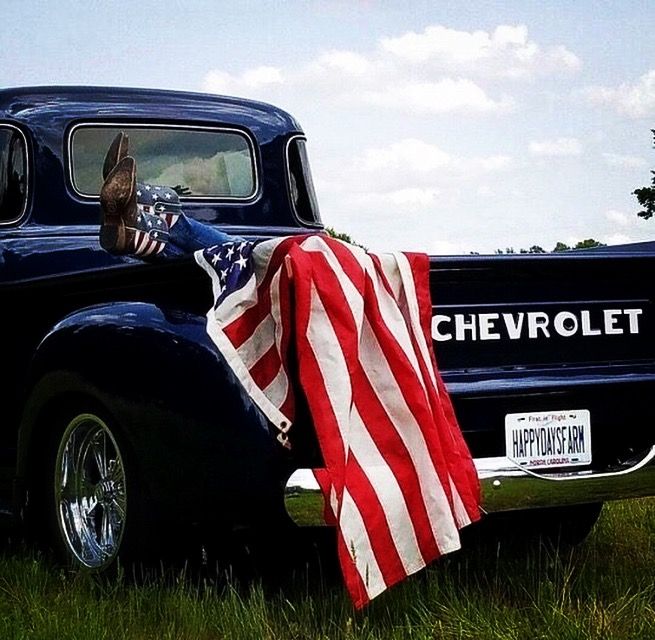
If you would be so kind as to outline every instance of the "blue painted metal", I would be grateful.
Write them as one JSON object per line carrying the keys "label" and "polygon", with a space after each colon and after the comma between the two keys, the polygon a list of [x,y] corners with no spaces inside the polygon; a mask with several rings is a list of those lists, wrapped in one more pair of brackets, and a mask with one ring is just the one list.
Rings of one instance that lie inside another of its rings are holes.
{"label": "blue painted metal", "polygon": [[247,204],[231,203],[213,204],[185,202],[185,212],[204,221],[227,225],[255,226],[261,231],[268,226],[299,227],[289,205],[284,165],[285,143],[293,135],[302,134],[302,130],[294,118],[282,110],[267,104],[241,99],[202,94],[140,89],[85,87],[36,87],[0,90],[0,121],[16,125],[28,136],[32,166],[32,181],[39,187],[32,190],[30,225],[94,225],[99,223],[98,204],[74,196],[66,171],[66,140],[68,131],[76,124],[87,122],[143,123],[227,126],[248,131],[256,140],[260,174],[264,176],[261,193],[256,202]]}
{"label": "blue painted metal", "polygon": [[[4,421],[0,427],[0,510],[20,460],[18,478],[24,480],[29,467],[34,421],[52,394],[87,393],[115,415],[117,424],[132,425],[126,437],[145,462],[149,474],[192,514],[199,509],[189,487],[175,488],[175,481],[186,473],[195,489],[205,483],[212,495],[220,495],[239,520],[239,504],[274,504],[288,468],[322,466],[310,424],[295,425],[297,448],[291,461],[269,435],[264,420],[228,373],[204,333],[204,315],[211,303],[210,283],[189,257],[145,263],[130,257],[108,255],[98,244],[99,205],[75,195],[67,178],[66,136],[71,127],[81,122],[107,122],[215,125],[243,128],[253,136],[262,184],[259,196],[250,203],[184,203],[188,214],[243,236],[264,237],[307,232],[291,211],[284,162],[285,141],[302,131],[293,117],[270,105],[232,98],[151,90],[67,87],[0,90],[0,121],[19,127],[27,137],[30,172],[28,215],[18,224],[0,227],[0,347],[7,376],[0,390]],[[473,313],[491,309],[522,310],[528,305],[577,305],[639,300],[647,311],[640,337],[618,345],[602,338],[593,343],[508,343],[436,344],[437,357],[469,444],[477,457],[500,456],[504,413],[582,407],[592,409],[598,465],[606,465],[652,443],[645,424],[655,424],[655,404],[647,402],[655,386],[654,324],[652,271],[655,258],[655,242],[632,249],[578,252],[559,255],[439,257],[431,259],[431,292],[436,311],[447,308]],[[220,410],[216,410],[216,393],[205,398],[208,384],[220,390]],[[613,429],[623,424],[621,447],[614,447]],[[16,436],[23,417],[19,454]]]}
{"label": "blue painted metal", "polygon": [[[175,513],[181,518],[199,518],[198,512],[208,521],[226,519],[231,522],[248,523],[259,511],[271,514],[279,488],[272,479],[285,475],[285,456],[269,430],[269,423],[244,390],[207,335],[203,317],[181,310],[171,310],[151,303],[133,302],[114,302],[85,308],[70,314],[55,325],[39,346],[32,369],[34,384],[29,401],[32,419],[23,420],[18,445],[18,477],[29,477],[31,454],[38,439],[43,439],[43,430],[38,430],[38,416],[54,399],[81,392],[102,406],[130,451],[137,455],[141,488],[161,513]],[[220,509],[207,506],[207,496],[220,496]]]}

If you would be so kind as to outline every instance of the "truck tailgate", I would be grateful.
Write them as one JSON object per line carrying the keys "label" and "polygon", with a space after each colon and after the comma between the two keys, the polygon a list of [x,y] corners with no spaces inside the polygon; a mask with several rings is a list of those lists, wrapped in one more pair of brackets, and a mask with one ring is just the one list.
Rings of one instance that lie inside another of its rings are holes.
{"label": "truck tailgate", "polygon": [[539,421],[544,412],[584,412],[593,436],[593,458],[587,468],[602,471],[629,460],[655,443],[655,403],[650,401],[655,393],[655,316],[654,301],[655,242],[650,251],[611,253],[588,251],[542,255],[473,256],[437,258],[431,260],[432,330],[437,361],[453,399],[460,423],[475,458],[507,455],[507,424],[527,419]]}

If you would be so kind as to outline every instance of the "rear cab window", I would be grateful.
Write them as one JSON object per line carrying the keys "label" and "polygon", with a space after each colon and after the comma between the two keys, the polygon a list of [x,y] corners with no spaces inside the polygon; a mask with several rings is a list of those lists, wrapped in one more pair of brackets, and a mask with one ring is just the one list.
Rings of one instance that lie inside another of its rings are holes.
{"label": "rear cab window", "polygon": [[289,139],[287,149],[287,164],[288,184],[291,202],[294,213],[301,222],[314,225],[321,225],[321,220],[308,157],[305,138],[300,136]]}
{"label": "rear cab window", "polygon": [[244,132],[230,129],[167,126],[91,125],[84,124],[75,126],[69,135],[70,179],[73,188],[79,196],[98,197],[102,184],[102,168],[106,151],[114,138],[121,130],[128,134],[130,153],[136,159],[140,182],[170,186],[181,192],[185,198],[192,198],[227,201],[252,199],[257,195],[258,183],[253,142]]}
{"label": "rear cab window", "polygon": [[25,137],[20,130],[12,126],[0,124],[0,224],[9,224],[17,221],[24,215],[27,199],[27,153]]}

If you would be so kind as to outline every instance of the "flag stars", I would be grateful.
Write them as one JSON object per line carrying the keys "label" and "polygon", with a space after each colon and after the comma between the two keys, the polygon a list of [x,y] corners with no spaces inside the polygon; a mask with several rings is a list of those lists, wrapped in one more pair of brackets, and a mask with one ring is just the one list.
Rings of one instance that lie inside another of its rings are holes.
{"label": "flag stars", "polygon": [[148,183],[146,186],[145,184],[145,188],[147,191],[151,191],[151,187]]}
{"label": "flag stars", "polygon": [[211,260],[213,265],[216,265],[220,260],[220,254],[214,254],[214,255]]}
{"label": "flag stars", "polygon": [[242,269],[246,267],[247,261],[243,256],[239,256],[241,257],[235,261],[235,264],[239,265],[239,268]]}

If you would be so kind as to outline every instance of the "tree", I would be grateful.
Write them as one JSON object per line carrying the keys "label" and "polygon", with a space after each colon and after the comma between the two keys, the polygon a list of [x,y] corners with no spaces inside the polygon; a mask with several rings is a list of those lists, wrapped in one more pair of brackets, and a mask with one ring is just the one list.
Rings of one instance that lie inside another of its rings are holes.
{"label": "tree", "polygon": [[[577,242],[573,247],[572,247],[562,242],[557,242],[551,252],[557,253],[574,249],[586,249],[605,246],[605,244],[591,238]],[[548,252],[539,245],[533,245],[528,249],[521,248],[518,253],[525,254],[544,254]],[[495,250],[495,254],[513,254],[517,252],[511,247],[504,250],[499,248]]]}
{"label": "tree", "polygon": [[558,252],[567,251],[573,249],[587,249],[606,246],[607,245],[591,238],[589,238],[578,242],[572,247],[562,242],[558,242],[553,249],[552,252]]}
{"label": "tree", "polygon": [[[655,212],[655,171],[651,171],[651,186],[639,188],[633,191],[633,193],[637,198],[639,205],[644,208],[637,215],[646,219],[651,218]],[[651,132],[655,141],[655,128]]]}
{"label": "tree", "polygon": [[347,243],[352,244],[366,250],[367,248],[359,243],[353,240],[350,235],[344,232],[337,232],[334,228],[330,227],[326,227],[325,230],[328,235],[339,240],[341,240]]}
{"label": "tree", "polygon": [[600,242],[590,238],[580,241],[572,248],[577,249],[586,249],[606,246],[606,244]]}

